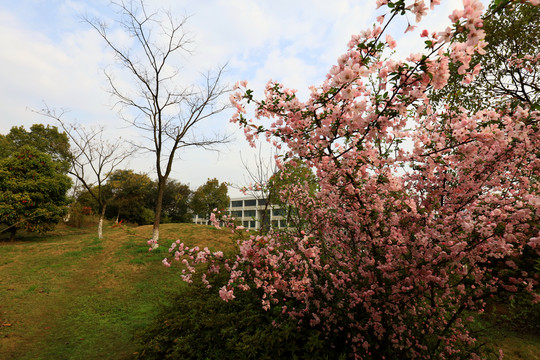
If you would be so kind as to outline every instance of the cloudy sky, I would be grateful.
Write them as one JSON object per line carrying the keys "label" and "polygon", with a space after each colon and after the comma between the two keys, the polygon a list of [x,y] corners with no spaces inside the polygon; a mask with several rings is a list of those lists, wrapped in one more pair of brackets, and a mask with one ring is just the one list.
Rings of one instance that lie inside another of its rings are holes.
{"label": "cloudy sky", "polygon": [[[195,84],[200,78],[198,73],[213,69],[228,63],[224,83],[232,84],[239,80],[247,80],[259,96],[264,85],[270,79],[279,81],[305,95],[309,85],[321,83],[330,67],[345,50],[351,35],[370,27],[381,12],[375,10],[375,1],[345,0],[204,0],[198,1],[176,0],[146,0],[147,7],[151,9],[165,7],[179,19],[189,16],[186,29],[193,40],[191,47],[192,54],[178,59],[178,64],[182,66],[181,81]],[[109,95],[104,70],[114,64],[114,58],[101,39],[89,25],[81,20],[82,16],[97,17],[112,25],[118,17],[108,0],[0,0],[0,109],[0,133],[5,134],[14,126],[30,127],[34,123],[55,124],[50,120],[33,112],[47,106],[54,109],[67,109],[63,120],[87,125],[98,124],[105,125],[110,138],[138,139],[140,135],[122,121],[113,107],[114,101]],[[248,164],[253,163],[256,152],[248,146],[238,128],[228,122],[231,112],[225,112],[208,121],[200,130],[225,132],[233,136],[233,142],[219,148],[219,152],[210,152],[196,149],[182,153],[175,163],[171,177],[188,184],[194,189],[211,177],[239,185],[247,182],[240,155]],[[448,9],[458,6],[462,2],[454,0],[448,2],[418,28],[440,29],[447,24]],[[400,43],[399,54],[419,48],[418,31],[401,37],[406,23],[393,29],[392,34]],[[142,154],[124,165],[155,178],[152,157]],[[113,32],[115,38],[129,45],[129,40]],[[231,195],[235,196],[239,193],[231,189]]]}

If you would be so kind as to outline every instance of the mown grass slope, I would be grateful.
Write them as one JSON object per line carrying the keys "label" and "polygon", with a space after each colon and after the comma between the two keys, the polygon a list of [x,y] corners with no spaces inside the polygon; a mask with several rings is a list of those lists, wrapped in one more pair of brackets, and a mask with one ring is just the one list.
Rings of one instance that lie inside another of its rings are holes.
{"label": "mown grass slope", "polygon": [[130,234],[119,228],[107,227],[102,240],[98,240],[93,229],[83,231],[64,227],[45,236],[25,236],[14,242],[0,242],[0,359],[124,359],[132,357],[138,349],[132,338],[137,330],[148,325],[161,310],[160,305],[166,305],[185,284],[178,275],[178,268],[166,268],[160,263],[171,241],[179,238],[190,244],[203,244],[214,249],[228,249],[232,244],[229,233],[204,226],[189,224],[170,224],[161,226],[162,247],[150,254],[144,237],[151,233],[151,227],[138,227]]}

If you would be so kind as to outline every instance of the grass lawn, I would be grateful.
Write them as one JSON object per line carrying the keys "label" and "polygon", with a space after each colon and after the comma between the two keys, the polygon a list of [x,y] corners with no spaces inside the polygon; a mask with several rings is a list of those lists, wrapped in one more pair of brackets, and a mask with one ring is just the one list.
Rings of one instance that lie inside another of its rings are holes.
{"label": "grass lawn", "polygon": [[[169,305],[174,295],[185,285],[180,279],[178,267],[165,268],[161,263],[169,244],[178,238],[190,245],[208,246],[212,250],[232,250],[231,234],[224,230],[218,230],[205,226],[189,224],[165,224],[160,227],[162,247],[149,254],[146,239],[151,233],[151,226],[137,227],[131,235],[119,228],[107,226],[104,232],[104,239],[98,240],[93,229],[77,229],[65,227],[43,236],[24,234],[15,242],[7,242],[7,234],[1,234],[0,243],[0,359],[127,359],[136,354],[137,346],[132,335],[150,324],[161,309],[160,305]],[[540,335],[504,329],[489,329],[487,341],[504,350],[506,359],[540,359]]]}
{"label": "grass lawn", "polygon": [[[229,233],[201,225],[185,224],[167,224],[161,226],[162,247],[149,254],[145,238],[128,234],[119,228],[106,227],[103,240],[98,240],[94,229],[76,229],[65,227],[43,236],[24,234],[14,243],[0,241],[0,359],[124,359],[132,357],[137,349],[132,338],[136,331],[147,326],[160,311],[160,304],[167,304],[180,287],[185,286],[178,275],[178,268],[166,268],[161,263],[170,242],[179,238],[189,244],[203,244],[213,249],[226,249],[231,246]],[[152,233],[150,225],[134,229],[134,235],[147,236]]]}
{"label": "grass lawn", "polygon": [[526,360],[536,360],[540,359],[540,334],[532,334],[524,332],[505,330],[493,330],[487,333],[494,347],[502,349],[504,353],[504,359],[515,360],[521,359]]}

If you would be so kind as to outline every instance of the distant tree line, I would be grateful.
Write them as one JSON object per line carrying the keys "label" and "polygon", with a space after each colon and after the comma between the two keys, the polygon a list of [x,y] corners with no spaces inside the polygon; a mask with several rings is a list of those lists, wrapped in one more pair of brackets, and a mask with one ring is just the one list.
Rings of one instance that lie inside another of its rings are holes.
{"label": "distant tree line", "polygon": [[[59,131],[57,127],[34,124],[28,131],[22,127],[13,127],[7,135],[0,134],[0,216],[1,232],[10,232],[12,241],[18,229],[24,229],[41,233],[51,230],[67,214],[74,225],[81,225],[80,219],[88,215],[99,215],[100,221],[104,218],[142,225],[153,223],[158,195],[158,182],[153,180],[147,175],[130,170],[109,168],[109,171],[103,171],[103,163],[97,162],[101,170],[91,174],[82,170],[96,167],[91,165],[80,166],[82,159],[75,142],[75,148],[70,147],[70,132]],[[226,184],[212,178],[193,192],[188,185],[173,179],[168,179],[163,193],[162,208],[162,223],[175,222],[190,222],[193,213],[208,217],[210,211],[216,208],[224,209],[228,207],[229,200]],[[69,175],[76,179],[73,196],[67,195],[74,182]],[[99,152],[107,147],[100,143],[93,147]],[[89,181],[89,175],[97,176],[99,181]],[[91,151],[84,149],[87,155]],[[89,136],[87,140],[95,137]],[[87,159],[88,164],[93,163]]]}
{"label": "distant tree line", "polygon": [[[153,224],[158,188],[157,181],[150,179],[148,175],[134,172],[133,170],[115,170],[103,187],[104,196],[109,200],[105,214],[105,218],[143,225]],[[162,223],[182,223],[191,222],[193,213],[206,217],[213,208],[228,208],[229,200],[226,183],[221,183],[216,179],[210,179],[194,191],[187,185],[171,178],[166,183],[162,202]],[[87,190],[83,189],[76,194],[75,202],[79,209],[89,209],[93,213],[97,213],[99,209],[97,202],[92,198]]]}

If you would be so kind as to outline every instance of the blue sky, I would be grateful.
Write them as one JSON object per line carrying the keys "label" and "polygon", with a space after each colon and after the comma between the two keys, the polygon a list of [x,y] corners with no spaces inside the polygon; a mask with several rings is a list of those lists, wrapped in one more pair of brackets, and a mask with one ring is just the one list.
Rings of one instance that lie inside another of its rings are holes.
{"label": "blue sky", "polygon": [[[231,84],[239,80],[247,80],[259,95],[265,83],[271,79],[280,81],[306,95],[309,85],[319,84],[324,78],[329,68],[346,49],[350,36],[370,26],[376,20],[375,1],[329,0],[204,0],[198,1],[176,0],[146,0],[148,8],[166,7],[178,18],[190,15],[187,27],[193,38],[193,56],[183,59],[183,82],[198,82],[198,73],[228,63],[225,82]],[[114,62],[114,58],[94,31],[80,19],[82,15],[96,16],[112,24],[116,16],[108,0],[0,0],[0,78],[2,82],[0,86],[0,133],[7,133],[12,126],[30,126],[35,123],[52,123],[47,119],[36,114],[28,109],[41,109],[46,103],[49,107],[69,109],[63,120],[89,124],[99,123],[106,126],[111,139],[119,137],[135,139],[141,136],[119,119],[108,94],[103,69]],[[218,152],[191,150],[182,154],[175,164],[172,177],[195,188],[211,178],[238,184],[245,184],[245,173],[240,160],[240,152],[249,164],[256,152],[247,145],[240,131],[228,122],[229,112],[211,119],[201,130],[216,129],[233,135],[236,139]],[[418,28],[441,29],[447,18],[448,10],[461,3],[455,0],[449,2]],[[400,43],[399,53],[405,54],[419,47],[418,31],[405,38],[401,36],[404,26],[391,33]],[[141,155],[124,166],[147,174],[154,179],[152,157]],[[239,194],[233,189],[232,196]]]}

